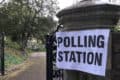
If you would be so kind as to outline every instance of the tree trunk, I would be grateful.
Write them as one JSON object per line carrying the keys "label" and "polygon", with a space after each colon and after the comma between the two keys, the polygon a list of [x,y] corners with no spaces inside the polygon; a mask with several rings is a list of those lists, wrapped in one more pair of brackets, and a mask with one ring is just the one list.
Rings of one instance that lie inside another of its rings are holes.
{"label": "tree trunk", "polygon": [[22,39],[21,43],[22,43],[21,47],[21,51],[23,55],[27,56],[26,50],[28,38],[29,38],[29,34],[27,33],[23,33],[22,35]]}

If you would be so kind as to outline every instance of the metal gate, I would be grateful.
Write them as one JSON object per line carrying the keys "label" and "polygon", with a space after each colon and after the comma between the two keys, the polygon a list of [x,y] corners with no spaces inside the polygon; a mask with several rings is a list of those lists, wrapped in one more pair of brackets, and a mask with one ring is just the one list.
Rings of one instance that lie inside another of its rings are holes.
{"label": "metal gate", "polygon": [[1,75],[4,75],[5,73],[5,67],[4,60],[5,62],[4,57],[4,32],[0,32],[0,71]]}
{"label": "metal gate", "polygon": [[47,68],[46,66],[47,70],[47,79],[45,80],[63,80],[63,70],[57,68],[56,65],[56,48],[57,50],[56,42],[56,38],[55,34],[58,30],[60,26],[58,26],[57,30],[54,32],[46,36],[46,46],[47,58],[46,62],[47,60]]}

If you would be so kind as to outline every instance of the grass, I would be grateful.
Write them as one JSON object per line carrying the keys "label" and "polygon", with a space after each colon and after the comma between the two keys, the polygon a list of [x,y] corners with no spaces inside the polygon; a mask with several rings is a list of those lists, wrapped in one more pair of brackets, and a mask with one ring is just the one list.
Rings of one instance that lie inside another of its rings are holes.
{"label": "grass", "polygon": [[6,37],[5,44],[5,51],[4,49],[5,53],[5,68],[8,68],[14,65],[17,65],[23,63],[25,61],[26,57],[22,55],[20,50],[20,46],[17,42],[13,42],[10,38],[11,37]]}
{"label": "grass", "polygon": [[[13,42],[10,38],[11,37],[6,37],[5,44],[5,51],[4,49],[5,53],[5,68],[9,68],[15,65],[17,65],[23,63],[27,58],[28,57],[22,54],[21,53],[20,47],[21,48],[19,44],[17,42]],[[42,44],[41,44],[37,46],[38,47],[34,49],[32,48],[27,48],[26,51],[27,55],[31,55],[29,53],[35,52],[38,51],[36,52],[41,51],[45,51],[45,46]]]}
{"label": "grass", "polygon": [[8,68],[14,65],[20,64],[25,61],[26,57],[25,57],[22,55],[21,55],[20,51],[10,48],[6,48],[5,51],[5,68]]}

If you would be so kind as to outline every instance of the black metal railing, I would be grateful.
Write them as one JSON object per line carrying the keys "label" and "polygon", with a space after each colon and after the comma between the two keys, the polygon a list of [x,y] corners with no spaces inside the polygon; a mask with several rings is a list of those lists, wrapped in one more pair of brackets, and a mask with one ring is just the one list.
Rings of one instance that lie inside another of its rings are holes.
{"label": "black metal railing", "polygon": [[47,68],[46,66],[47,70],[47,80],[63,80],[63,70],[57,68],[56,65],[56,51],[57,53],[56,39],[55,34],[58,30],[60,26],[58,26],[55,32],[52,33],[46,36],[46,46],[47,58],[46,62],[47,60]]}
{"label": "black metal railing", "polygon": [[5,63],[4,56],[4,33],[2,31],[0,34],[0,71],[1,75],[4,75],[5,73],[5,66],[4,61]]}

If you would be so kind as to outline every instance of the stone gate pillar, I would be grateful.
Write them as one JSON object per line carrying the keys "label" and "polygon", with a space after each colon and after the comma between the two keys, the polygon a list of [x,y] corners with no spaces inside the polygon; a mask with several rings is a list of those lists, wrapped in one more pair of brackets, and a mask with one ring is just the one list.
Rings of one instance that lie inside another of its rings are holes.
{"label": "stone gate pillar", "polygon": [[[85,0],[73,5],[73,6],[66,8],[60,11],[57,15],[57,16],[59,19],[59,23],[63,25],[64,26],[63,31],[74,31],[78,30],[93,29],[99,29],[103,28],[107,29],[108,28],[112,30],[116,26],[118,21],[120,17],[120,6],[116,5],[108,4],[104,4],[106,3],[102,4],[96,3],[91,0]],[[111,67],[112,62],[111,55],[111,45],[110,43],[109,45],[109,49],[110,49],[108,52],[108,58],[107,69],[106,76],[105,78],[99,77],[99,78],[89,75],[85,74],[87,73],[78,72],[80,71],[65,70],[64,73],[64,80],[93,80],[91,79],[98,80],[111,80],[111,78],[110,75],[114,74],[115,73],[110,73],[112,70],[112,65]],[[111,44],[111,42],[111,38],[109,41],[110,41]],[[85,79],[85,78],[89,78],[90,79]],[[116,80],[115,78],[113,79],[112,80]],[[114,54],[113,52],[112,54]],[[120,80],[120,76],[119,79]]]}

